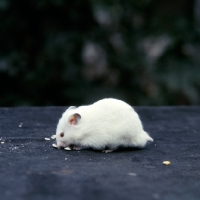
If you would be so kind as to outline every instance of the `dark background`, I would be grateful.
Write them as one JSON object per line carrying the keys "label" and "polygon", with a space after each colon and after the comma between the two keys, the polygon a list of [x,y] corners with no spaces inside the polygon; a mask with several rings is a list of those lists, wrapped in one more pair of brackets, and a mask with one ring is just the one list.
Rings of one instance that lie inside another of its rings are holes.
{"label": "dark background", "polygon": [[99,1],[83,0],[0,0],[0,106],[48,106],[75,105],[91,103],[105,97],[115,97],[126,101],[132,105],[200,105],[200,2],[196,0],[175,0],[170,2],[166,0],[142,0],[138,1],[128,0],[105,0]]}

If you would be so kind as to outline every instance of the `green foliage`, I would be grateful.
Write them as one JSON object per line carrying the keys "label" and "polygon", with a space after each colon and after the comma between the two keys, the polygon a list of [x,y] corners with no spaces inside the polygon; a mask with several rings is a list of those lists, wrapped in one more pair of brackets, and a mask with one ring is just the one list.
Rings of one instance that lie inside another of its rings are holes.
{"label": "green foliage", "polygon": [[122,99],[133,105],[196,105],[200,103],[200,60],[199,56],[200,48],[200,41],[198,29],[194,16],[194,1],[186,0],[176,0],[170,3],[166,0],[162,1],[150,0],[131,1],[111,0],[91,1],[70,0],[66,1],[62,0],[28,0],[0,0],[0,81],[1,85],[0,90],[1,95],[0,106],[14,106],[31,105],[35,106],[54,105],[77,105],[89,103],[104,97],[113,97]]}

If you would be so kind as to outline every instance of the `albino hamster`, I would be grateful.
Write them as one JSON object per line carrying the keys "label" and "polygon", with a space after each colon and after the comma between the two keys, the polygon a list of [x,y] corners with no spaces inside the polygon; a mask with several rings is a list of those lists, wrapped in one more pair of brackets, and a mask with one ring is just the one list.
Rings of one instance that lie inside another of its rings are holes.
{"label": "albino hamster", "polygon": [[80,149],[91,148],[98,150],[102,150],[107,153],[117,149],[119,147],[144,147],[148,141],[154,141],[143,129],[143,127],[138,115],[131,106],[124,102],[120,100],[109,98],[98,101],[91,105],[77,107],[73,106],[69,107],[63,114],[58,123],[56,133],[56,139],[58,148],[63,147],[68,147],[73,146],[73,149],[80,150]]}

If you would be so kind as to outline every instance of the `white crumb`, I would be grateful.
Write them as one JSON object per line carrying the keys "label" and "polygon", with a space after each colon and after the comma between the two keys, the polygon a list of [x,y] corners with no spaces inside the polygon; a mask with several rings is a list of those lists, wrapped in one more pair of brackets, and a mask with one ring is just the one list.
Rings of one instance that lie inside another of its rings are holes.
{"label": "white crumb", "polygon": [[58,148],[58,147],[56,144],[52,144],[52,145],[54,148]]}
{"label": "white crumb", "polygon": [[56,135],[52,135],[51,138],[52,139],[56,139]]}
{"label": "white crumb", "polygon": [[132,176],[136,176],[138,174],[134,173],[128,173],[128,175]]}
{"label": "white crumb", "polygon": [[67,147],[63,149],[70,151],[68,150],[71,150],[71,148],[69,147]]}

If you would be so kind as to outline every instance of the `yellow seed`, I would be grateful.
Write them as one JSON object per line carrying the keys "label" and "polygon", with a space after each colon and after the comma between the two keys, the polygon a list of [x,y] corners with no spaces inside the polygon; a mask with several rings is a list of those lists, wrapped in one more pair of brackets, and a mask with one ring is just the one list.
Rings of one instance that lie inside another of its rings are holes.
{"label": "yellow seed", "polygon": [[170,161],[163,161],[163,164],[166,165],[170,165]]}

